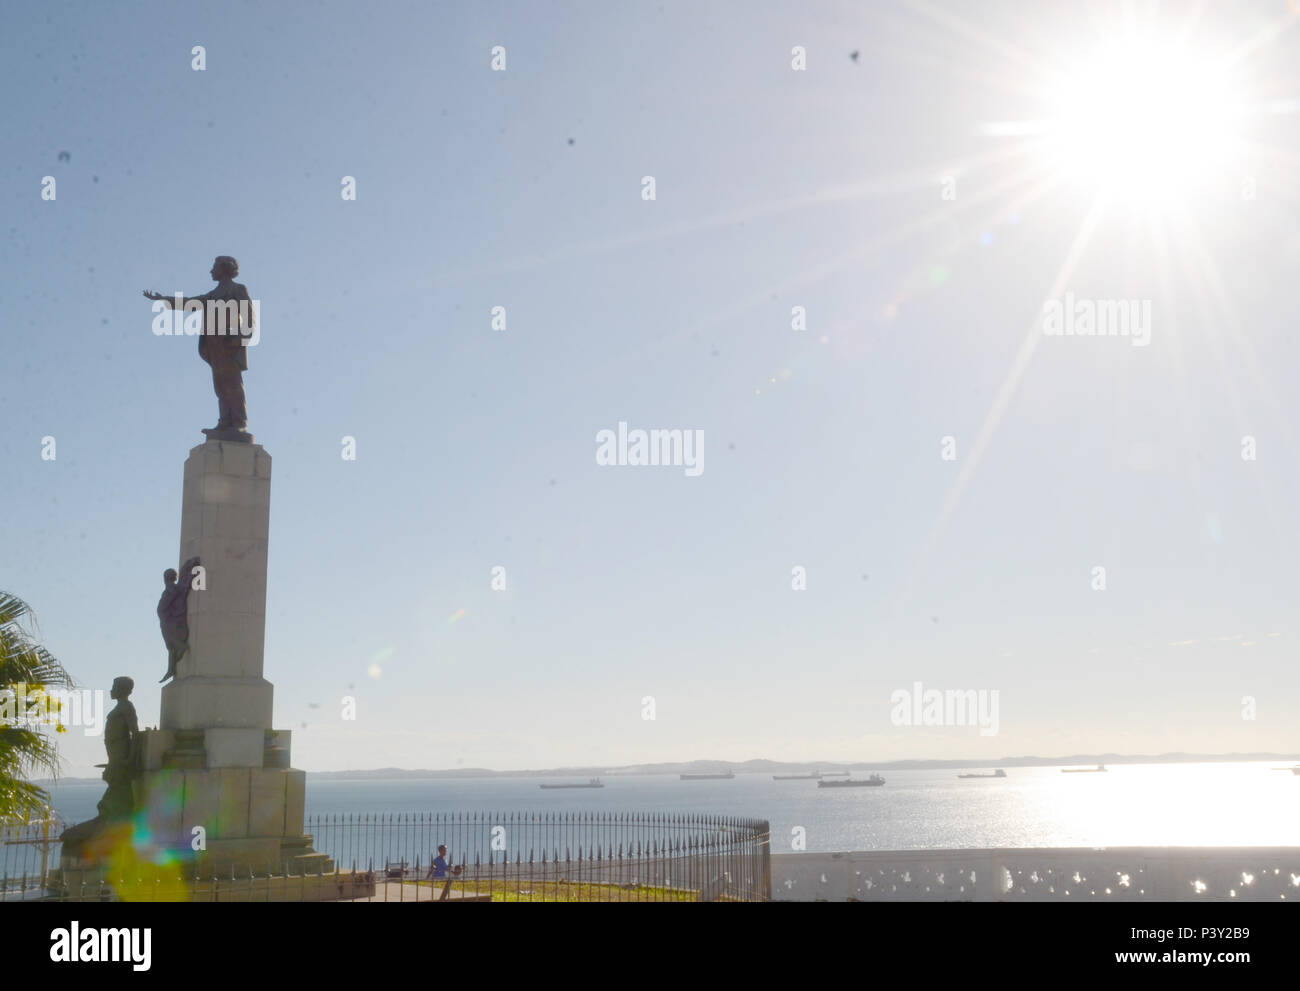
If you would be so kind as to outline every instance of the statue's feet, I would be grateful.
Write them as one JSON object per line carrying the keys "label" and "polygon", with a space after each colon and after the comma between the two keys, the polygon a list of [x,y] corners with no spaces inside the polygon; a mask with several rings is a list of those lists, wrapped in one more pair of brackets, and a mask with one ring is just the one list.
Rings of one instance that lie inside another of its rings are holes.
{"label": "statue's feet", "polygon": [[206,428],[202,430],[206,437],[210,440],[244,443],[253,443],[254,439],[252,435],[242,428],[233,426],[220,426],[213,428]]}

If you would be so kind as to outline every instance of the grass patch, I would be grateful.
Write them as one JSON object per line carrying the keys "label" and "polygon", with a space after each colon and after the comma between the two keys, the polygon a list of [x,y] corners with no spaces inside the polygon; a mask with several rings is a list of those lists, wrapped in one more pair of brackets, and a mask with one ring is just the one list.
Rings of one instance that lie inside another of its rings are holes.
{"label": "grass patch", "polygon": [[[493,902],[695,902],[699,895],[695,890],[645,885],[631,888],[615,884],[589,882],[467,879],[455,879],[452,885],[453,893],[459,891],[482,895],[490,895]],[[441,889],[446,880],[407,880],[405,884]]]}

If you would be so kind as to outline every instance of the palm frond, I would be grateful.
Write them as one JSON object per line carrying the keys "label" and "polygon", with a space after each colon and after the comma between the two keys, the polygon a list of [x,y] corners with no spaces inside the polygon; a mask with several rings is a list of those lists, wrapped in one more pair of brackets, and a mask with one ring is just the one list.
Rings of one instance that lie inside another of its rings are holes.
{"label": "palm frond", "polygon": [[[57,779],[61,761],[55,741],[41,731],[20,725],[0,725],[0,821],[38,814],[49,806],[49,795],[45,790],[24,779],[41,772]],[[76,684],[70,675],[54,656],[33,638],[37,625],[32,610],[24,601],[11,593],[0,591],[0,690],[22,683],[32,687],[73,688]]]}
{"label": "palm frond", "polygon": [[13,779],[8,779],[0,775],[0,823],[19,824],[48,817],[52,814],[50,794],[44,789],[29,782]]}
{"label": "palm frond", "polygon": [[21,625],[24,619],[30,620],[34,632],[37,625],[34,613],[26,602],[17,596],[11,593],[0,591],[0,626],[15,624]]}
{"label": "palm frond", "polygon": [[20,599],[10,593],[0,591],[0,685],[11,685],[19,682],[69,688],[76,686],[69,674],[50,652],[34,640],[21,620],[32,616],[30,608]]}

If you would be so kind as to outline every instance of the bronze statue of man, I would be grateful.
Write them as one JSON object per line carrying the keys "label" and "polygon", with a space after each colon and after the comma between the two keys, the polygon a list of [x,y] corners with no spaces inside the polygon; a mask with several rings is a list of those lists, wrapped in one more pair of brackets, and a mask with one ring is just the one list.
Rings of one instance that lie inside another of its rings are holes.
{"label": "bronze statue of man", "polygon": [[201,561],[196,555],[181,565],[181,578],[174,569],[167,569],[164,573],[165,587],[157,606],[157,613],[163,638],[169,653],[168,668],[160,683],[175,676],[178,662],[189,649],[188,639],[189,633],[187,614],[188,597],[192,587],[192,571]]}
{"label": "bronze statue of man", "polygon": [[198,302],[203,308],[203,327],[199,339],[199,355],[210,365],[219,407],[219,420],[216,427],[202,430],[210,439],[251,442],[252,438],[246,431],[247,414],[242,372],[248,370],[247,341],[255,331],[255,316],[251,298],[246,287],[233,281],[240,271],[236,258],[222,255],[215,259],[210,275],[219,285],[201,296],[175,299],[146,289],[145,298],[164,302],[172,308]]}
{"label": "bronze statue of man", "polygon": [[110,854],[115,838],[120,840],[122,831],[130,829],[129,822],[135,811],[134,780],[139,775],[140,753],[140,735],[136,711],[129,699],[134,687],[133,679],[122,675],[113,681],[109,696],[118,703],[107,715],[104,726],[104,741],[108,759],[102,776],[107,784],[106,792],[97,805],[98,813],[96,817],[68,828],[61,834],[64,860],[86,856],[101,857]]}
{"label": "bronze statue of man", "polygon": [[114,679],[109,696],[118,703],[107,715],[104,726],[104,739],[108,759],[102,776],[108,784],[107,791],[98,804],[99,817],[107,822],[128,818],[134,811],[135,804],[132,783],[138,772],[139,729],[136,711],[129,698],[134,686],[133,679],[124,676]]}

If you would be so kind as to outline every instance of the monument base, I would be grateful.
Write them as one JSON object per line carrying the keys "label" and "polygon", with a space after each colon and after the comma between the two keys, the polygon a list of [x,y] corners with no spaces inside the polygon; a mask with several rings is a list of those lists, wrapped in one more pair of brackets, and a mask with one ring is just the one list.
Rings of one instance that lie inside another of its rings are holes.
{"label": "monument base", "polygon": [[313,850],[313,837],[303,833],[303,801],[305,794],[305,773],[297,770],[228,768],[213,770],[166,769],[144,773],[135,785],[140,809],[134,819],[97,833],[91,840],[66,847],[60,866],[66,877],[71,870],[88,876],[96,870],[108,870],[130,884],[129,874],[168,866],[181,879],[283,875],[303,876],[333,873],[336,865],[328,855]]}
{"label": "monument base", "polygon": [[352,872],[315,875],[234,878],[215,876],[175,880],[157,876],[137,885],[124,885],[106,868],[62,868],[50,873],[48,885],[49,898],[64,902],[121,901],[302,902],[375,899],[377,888],[374,872]]}
{"label": "monument base", "polygon": [[326,873],[333,870],[332,860],[312,848],[312,838],[304,834],[305,771],[262,766],[166,767],[145,770],[136,785],[141,825],[150,844],[170,851],[199,876]]}
{"label": "monument base", "polygon": [[69,844],[64,853],[63,868],[85,872],[104,867],[122,871],[137,870],[139,865],[176,865],[182,878],[281,875],[320,875],[335,871],[331,857],[313,850],[311,836],[305,834],[305,772],[288,767],[290,735],[287,731],[267,731],[218,727],[201,730],[145,730],[140,737],[143,770],[133,781],[136,815],[103,837],[88,825],[85,838]]}
{"label": "monument base", "polygon": [[[206,841],[203,849],[182,848],[162,837],[142,835],[128,829],[115,845],[101,844],[81,848],[74,854],[64,854],[60,864],[61,877],[69,884],[88,883],[94,878],[103,878],[107,883],[131,886],[151,881],[155,875],[186,883],[194,879],[305,876],[329,875],[336,871],[336,863],[328,855],[312,850],[312,836],[254,838]],[[80,882],[71,881],[75,874]]]}

